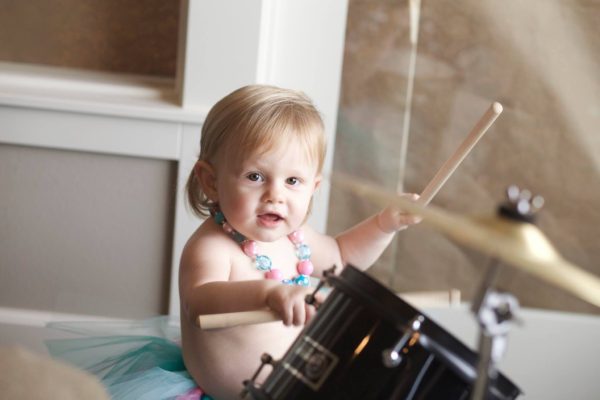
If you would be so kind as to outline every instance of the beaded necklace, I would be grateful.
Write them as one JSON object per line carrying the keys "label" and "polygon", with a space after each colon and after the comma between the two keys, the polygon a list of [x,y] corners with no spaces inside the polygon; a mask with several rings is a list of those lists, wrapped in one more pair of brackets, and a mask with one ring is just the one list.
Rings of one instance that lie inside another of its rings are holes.
{"label": "beaded necklace", "polygon": [[227,222],[223,213],[219,209],[210,210],[216,223],[222,227],[241,247],[244,253],[252,259],[257,269],[264,272],[266,279],[271,279],[280,281],[285,284],[303,286],[310,286],[310,275],[314,269],[312,262],[310,261],[311,253],[310,247],[304,243],[304,236],[302,230],[296,230],[287,236],[294,246],[296,255],[299,261],[296,266],[298,275],[294,277],[284,279],[281,270],[273,267],[271,258],[266,255],[259,254],[257,242],[249,239],[237,231]]}

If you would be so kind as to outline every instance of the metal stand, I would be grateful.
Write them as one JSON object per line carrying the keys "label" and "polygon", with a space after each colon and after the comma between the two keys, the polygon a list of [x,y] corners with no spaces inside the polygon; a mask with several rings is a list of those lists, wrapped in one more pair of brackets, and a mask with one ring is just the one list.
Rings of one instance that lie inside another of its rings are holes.
{"label": "metal stand", "polygon": [[471,400],[489,400],[489,381],[495,379],[498,373],[496,367],[505,352],[507,344],[507,338],[511,323],[519,309],[519,304],[516,298],[508,293],[500,293],[492,289],[499,271],[499,262],[495,259],[488,269],[471,309],[480,325],[479,358],[477,376],[472,393]]}

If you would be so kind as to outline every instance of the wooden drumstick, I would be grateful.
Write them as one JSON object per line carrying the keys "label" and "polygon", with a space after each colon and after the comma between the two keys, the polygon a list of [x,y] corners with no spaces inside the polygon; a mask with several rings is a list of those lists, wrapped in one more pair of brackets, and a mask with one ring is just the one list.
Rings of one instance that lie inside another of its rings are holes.
{"label": "wooden drumstick", "polygon": [[206,330],[231,327],[241,325],[254,324],[277,321],[281,319],[272,310],[258,310],[256,311],[235,312],[229,313],[213,314],[199,315],[196,322],[199,328]]}
{"label": "wooden drumstick", "polygon": [[433,198],[480,139],[485,133],[503,110],[502,104],[494,101],[488,109],[476,124],[468,135],[450,158],[445,162],[422,192],[417,202],[422,205],[427,205]]}
{"label": "wooden drumstick", "polygon": [[[242,325],[255,324],[278,321],[281,320],[277,314],[270,310],[251,311],[226,313],[215,314],[199,315],[197,319],[197,326],[203,330],[208,330],[232,327]],[[460,291],[454,290],[447,292],[426,292],[404,293],[400,294],[403,300],[415,306],[423,307],[425,305],[430,307],[442,305],[452,305],[460,303]]]}

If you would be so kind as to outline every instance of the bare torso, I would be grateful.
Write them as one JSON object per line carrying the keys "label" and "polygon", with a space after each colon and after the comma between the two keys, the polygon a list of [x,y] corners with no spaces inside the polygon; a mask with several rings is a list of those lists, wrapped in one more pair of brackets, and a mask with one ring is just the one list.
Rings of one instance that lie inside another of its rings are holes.
{"label": "bare torso", "polygon": [[[192,326],[186,318],[182,318],[181,324],[182,336],[182,344],[185,349],[184,358],[187,369],[202,389],[215,398],[221,400],[238,399],[243,388],[242,381],[250,379],[259,366],[261,355],[266,352],[276,359],[281,359],[302,328],[298,327],[286,327],[280,322],[275,322],[204,331]],[[261,377],[256,380],[262,382],[270,370],[266,367]]]}
{"label": "bare torso", "polygon": [[[181,310],[181,322],[182,344],[185,364],[189,372],[202,389],[219,400],[238,399],[243,387],[243,381],[251,378],[259,366],[262,353],[268,353],[275,359],[281,359],[303,327],[285,326],[281,321],[211,330],[202,330],[193,323],[194,313],[183,306]],[[189,293],[195,281],[202,279],[202,265],[201,258],[203,254],[232,254],[227,261],[230,266],[229,276],[222,277],[222,280],[233,281],[265,280],[263,272],[257,271],[251,259],[241,251],[239,245],[223,233],[220,227],[215,228],[208,221],[192,236],[184,253],[180,270],[180,294],[183,304],[193,300],[186,299],[185,292]],[[293,244],[284,237],[281,242],[261,243],[261,254],[267,254],[273,259],[273,264],[282,270],[285,276],[292,276],[296,274],[296,265],[298,261]],[[256,380],[261,383],[271,369],[266,367],[263,376]],[[210,248],[202,248],[208,240],[212,240]],[[311,248],[316,249],[320,245],[311,243]],[[212,309],[209,313],[223,311]]]}

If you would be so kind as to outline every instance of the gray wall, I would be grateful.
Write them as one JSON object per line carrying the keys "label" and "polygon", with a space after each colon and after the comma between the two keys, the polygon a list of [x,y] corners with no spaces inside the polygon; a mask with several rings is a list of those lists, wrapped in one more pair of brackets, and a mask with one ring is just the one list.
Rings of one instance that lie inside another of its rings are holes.
{"label": "gray wall", "polygon": [[0,145],[0,306],[119,317],[144,317],[167,312],[176,171],[175,162],[16,146]]}

